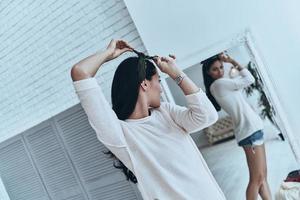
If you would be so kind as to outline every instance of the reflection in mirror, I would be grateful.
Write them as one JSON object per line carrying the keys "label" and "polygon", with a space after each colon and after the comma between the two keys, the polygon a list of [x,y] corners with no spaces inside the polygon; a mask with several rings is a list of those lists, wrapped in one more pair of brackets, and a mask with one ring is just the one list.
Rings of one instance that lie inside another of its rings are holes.
{"label": "reflection in mirror", "polygon": [[[184,72],[200,87],[204,90],[218,112],[219,116],[219,120],[214,124],[199,132],[192,134],[192,136],[207,162],[209,167],[219,184],[227,198],[231,200],[238,199],[257,199],[259,195],[263,199],[274,199],[287,175],[291,171],[297,168],[297,163],[289,145],[288,138],[283,132],[284,127],[281,124],[273,102],[267,87],[264,82],[264,77],[254,57],[244,41],[238,44],[209,56],[209,57],[185,69]],[[167,78],[167,82],[176,103],[185,106],[184,96],[171,79]]]}

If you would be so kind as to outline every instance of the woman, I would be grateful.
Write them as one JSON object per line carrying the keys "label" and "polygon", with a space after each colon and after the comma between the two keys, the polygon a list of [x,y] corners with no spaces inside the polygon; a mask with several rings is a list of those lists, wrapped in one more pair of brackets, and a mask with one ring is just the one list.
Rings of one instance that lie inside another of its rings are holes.
{"label": "woman", "polygon": [[[99,140],[130,170],[137,180],[139,189],[144,199],[175,200],[215,199],[213,200],[226,199],[208,168],[201,154],[189,134],[212,124],[217,120],[217,113],[204,92],[197,87],[175,64],[175,56],[165,57],[149,57],[139,52],[137,57],[129,57],[121,62],[114,74],[111,97],[112,97],[112,109],[105,99],[101,89],[94,76],[102,64],[117,57],[126,51],[137,52],[124,41],[120,40],[112,40],[105,51],[94,54],[80,61],[72,67],[71,74],[75,90],[86,113],[91,126],[95,131]],[[168,103],[160,103],[161,87],[158,72],[151,59],[152,58],[160,70],[176,80],[185,95],[188,108]]]}
{"label": "woman", "polygon": [[[262,128],[263,130],[263,123],[259,116],[257,115],[246,101],[242,94],[242,90],[254,82],[254,78],[249,71],[229,56],[221,53],[220,55],[214,56],[208,59],[203,62],[203,70],[204,82],[207,95],[215,107],[218,111],[222,108],[230,115],[233,121],[235,136],[239,146],[243,147],[247,160],[250,177],[246,193],[247,200],[256,200],[259,193],[263,200],[271,200],[271,195],[267,180],[267,169],[265,152]],[[224,78],[224,71],[223,62],[231,63],[233,66],[231,70],[238,70],[240,76],[235,78]]]}

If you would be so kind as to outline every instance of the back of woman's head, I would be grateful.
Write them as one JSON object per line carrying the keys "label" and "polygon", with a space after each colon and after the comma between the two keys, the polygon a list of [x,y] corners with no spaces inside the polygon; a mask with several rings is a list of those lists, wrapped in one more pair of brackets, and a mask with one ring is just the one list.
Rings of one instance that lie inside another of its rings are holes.
{"label": "back of woman's head", "polygon": [[111,94],[112,104],[113,109],[120,120],[126,120],[134,110],[138,98],[139,92],[139,88],[142,81],[146,79],[151,81],[153,74],[154,76],[157,72],[155,65],[150,61],[140,56],[138,57],[131,57],[127,58],[120,63],[115,72],[112,84]]}
{"label": "back of woman's head", "polygon": [[209,74],[209,71],[212,66],[216,61],[220,61],[220,60],[218,56],[219,55],[215,55],[201,62],[202,65],[203,63],[202,70],[203,78],[206,91],[207,96],[210,100],[214,106],[217,111],[220,111],[221,109],[220,105],[219,105],[214,97],[211,93],[210,88],[211,84],[215,81]]}
{"label": "back of woman's head", "polygon": [[[142,81],[146,79],[151,81],[153,74],[154,76],[157,72],[155,65],[150,61],[146,58],[144,54],[139,54],[139,57],[130,57],[122,61],[117,68],[115,72],[112,84],[111,95],[112,103],[112,107],[118,118],[118,119],[123,120],[127,119],[134,110],[136,105],[139,93],[139,88]],[[134,183],[137,183],[137,179],[133,172],[128,169],[110,150],[104,153],[109,154],[115,158],[118,164],[114,163],[115,167],[122,170],[125,175],[127,179]]]}

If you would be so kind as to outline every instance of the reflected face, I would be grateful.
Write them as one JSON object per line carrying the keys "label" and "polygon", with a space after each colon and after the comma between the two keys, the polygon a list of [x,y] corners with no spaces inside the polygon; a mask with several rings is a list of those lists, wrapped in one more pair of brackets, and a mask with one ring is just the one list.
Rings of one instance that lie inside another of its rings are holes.
{"label": "reflected face", "polygon": [[208,73],[212,78],[216,80],[217,79],[222,78],[224,75],[224,67],[222,62],[218,60],[214,62],[209,69]]}
{"label": "reflected face", "polygon": [[153,74],[151,81],[146,81],[149,83],[148,94],[148,101],[150,106],[155,108],[160,106],[160,98],[162,90],[160,82],[161,82],[160,77],[158,73],[158,71],[154,76]]}

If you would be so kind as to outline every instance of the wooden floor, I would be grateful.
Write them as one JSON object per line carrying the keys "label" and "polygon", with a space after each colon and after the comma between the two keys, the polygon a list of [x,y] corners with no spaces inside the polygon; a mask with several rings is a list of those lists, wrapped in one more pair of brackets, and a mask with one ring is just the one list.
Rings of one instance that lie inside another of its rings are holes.
{"label": "wooden floor", "polygon": [[[249,177],[245,154],[242,148],[237,146],[236,142],[234,139],[223,143],[200,149],[200,150],[213,174],[228,200],[241,200],[245,199],[245,193]],[[275,194],[278,190],[282,181],[284,180],[289,172],[296,169],[300,169],[300,167],[297,163],[292,153],[287,141],[282,141],[278,139],[275,139],[266,141],[265,145],[267,157],[268,179],[273,197],[275,200]]]}

